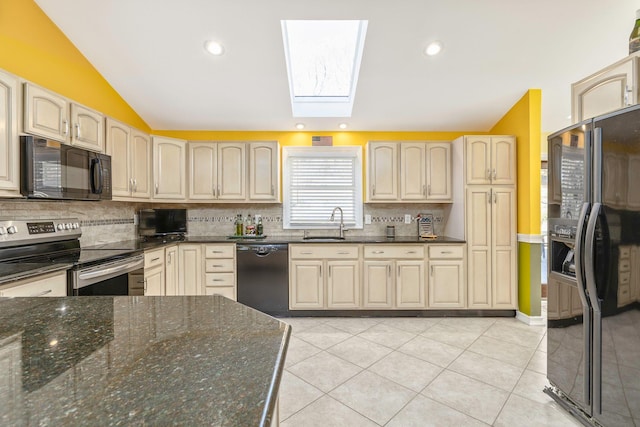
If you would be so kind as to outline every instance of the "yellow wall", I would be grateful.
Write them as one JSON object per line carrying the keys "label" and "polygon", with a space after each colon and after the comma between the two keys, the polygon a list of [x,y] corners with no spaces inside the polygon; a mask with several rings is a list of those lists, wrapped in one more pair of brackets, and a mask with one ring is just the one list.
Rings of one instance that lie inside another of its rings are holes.
{"label": "yellow wall", "polygon": [[517,229],[518,233],[540,235],[540,154],[541,132],[541,89],[530,89],[501,119],[491,130],[490,134],[511,134],[517,137],[517,160],[518,224]]}
{"label": "yellow wall", "polygon": [[141,117],[133,110],[32,0],[0,0],[0,68],[10,72],[99,111],[147,132],[151,130]]}

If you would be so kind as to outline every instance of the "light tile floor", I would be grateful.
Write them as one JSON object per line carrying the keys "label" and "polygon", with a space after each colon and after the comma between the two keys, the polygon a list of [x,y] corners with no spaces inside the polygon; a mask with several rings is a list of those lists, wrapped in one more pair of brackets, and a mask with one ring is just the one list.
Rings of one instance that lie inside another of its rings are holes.
{"label": "light tile floor", "polygon": [[546,328],[542,326],[528,326],[513,318],[286,318],[293,328],[280,391],[280,417],[282,427],[335,426],[392,426],[396,427],[425,426],[581,426],[578,422],[565,412],[542,391],[546,383]]}

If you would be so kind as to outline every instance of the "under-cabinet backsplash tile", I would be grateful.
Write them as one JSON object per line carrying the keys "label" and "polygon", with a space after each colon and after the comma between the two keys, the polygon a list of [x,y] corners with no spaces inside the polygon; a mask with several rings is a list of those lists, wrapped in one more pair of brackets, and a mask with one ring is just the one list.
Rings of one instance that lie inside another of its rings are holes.
{"label": "under-cabinet backsplash tile", "polygon": [[[70,201],[5,200],[0,203],[0,218],[39,219],[78,218],[82,228],[81,244],[85,246],[137,238],[137,227],[134,223],[134,215],[142,208],[187,208],[188,234],[194,236],[203,236],[208,235],[223,236],[233,234],[235,217],[240,213],[244,217],[249,214],[262,216],[264,232],[267,236],[292,237],[302,237],[302,230],[283,230],[282,204],[211,204],[206,205],[155,203],[142,203],[107,201],[92,202]],[[434,232],[441,236],[451,206],[444,204],[364,204],[364,213],[372,216],[372,223],[361,229],[348,230],[347,236],[380,236],[385,235],[387,225],[395,226],[397,236],[417,236],[416,216],[420,213],[431,213],[434,217]],[[404,224],[404,214],[412,215],[412,224]],[[326,231],[338,233],[337,222],[335,227],[328,227]],[[317,234],[325,232],[317,229]]]}

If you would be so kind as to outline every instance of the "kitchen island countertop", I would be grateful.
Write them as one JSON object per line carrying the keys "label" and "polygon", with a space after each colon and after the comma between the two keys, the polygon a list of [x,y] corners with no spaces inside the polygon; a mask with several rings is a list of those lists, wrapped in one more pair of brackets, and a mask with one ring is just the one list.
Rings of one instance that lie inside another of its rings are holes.
{"label": "kitchen island countertop", "polygon": [[0,415],[0,425],[163,425],[268,426],[276,413],[277,396],[291,329],[287,324],[218,295],[197,297],[126,297],[0,298],[0,383],[9,386],[0,388],[0,399],[3,409]]}

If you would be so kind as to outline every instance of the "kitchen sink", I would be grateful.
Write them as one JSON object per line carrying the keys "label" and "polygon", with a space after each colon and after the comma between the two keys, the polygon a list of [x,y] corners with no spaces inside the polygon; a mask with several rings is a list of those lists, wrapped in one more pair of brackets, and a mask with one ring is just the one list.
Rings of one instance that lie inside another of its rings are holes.
{"label": "kitchen sink", "polygon": [[304,235],[303,240],[326,241],[344,241],[346,237],[330,236],[305,236]]}

